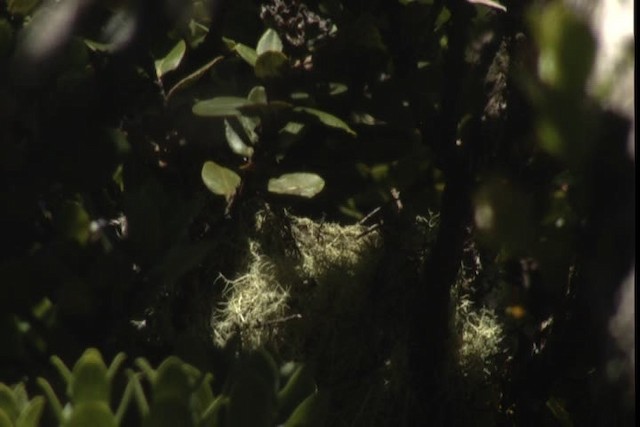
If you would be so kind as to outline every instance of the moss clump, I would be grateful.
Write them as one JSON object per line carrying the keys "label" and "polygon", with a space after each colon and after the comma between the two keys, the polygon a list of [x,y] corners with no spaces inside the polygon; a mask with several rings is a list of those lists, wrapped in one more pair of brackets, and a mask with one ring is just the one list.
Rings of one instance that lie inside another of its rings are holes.
{"label": "moss clump", "polygon": [[[361,224],[343,225],[294,216],[284,212],[274,212],[266,206],[255,214],[239,242],[245,242],[237,274],[231,279],[219,277],[226,285],[222,302],[215,308],[212,323],[214,342],[223,347],[236,336],[245,351],[267,346],[283,360],[303,360],[315,367],[315,376],[320,386],[332,390],[332,412],[338,420],[351,420],[352,425],[375,425],[381,419],[391,420],[412,401],[408,357],[410,342],[406,332],[410,318],[406,312],[414,288],[421,278],[421,268],[428,257],[437,225],[437,217],[407,221],[406,227],[371,231]],[[446,369],[444,385],[453,416],[463,424],[494,425],[500,404],[500,374],[496,367],[505,352],[504,333],[499,317],[476,297],[474,290],[481,265],[461,267],[457,284],[452,288],[451,348],[447,351],[453,356]]]}
{"label": "moss clump", "polygon": [[276,273],[276,268],[270,258],[265,256],[259,243],[250,239],[248,248],[246,271],[231,281],[220,274],[219,279],[225,281],[225,289],[223,293],[224,301],[219,308],[215,310],[213,318],[213,337],[216,345],[223,347],[233,335],[239,334],[244,346],[251,348],[258,348],[273,336],[278,330],[271,325],[276,321],[285,317],[288,311],[289,283],[279,283]]}
{"label": "moss clump", "polygon": [[453,316],[454,334],[456,346],[454,350],[457,356],[450,378],[450,394],[456,401],[456,417],[462,425],[492,426],[497,424],[501,405],[501,384],[503,372],[498,369],[509,348],[506,344],[506,334],[501,320],[494,310],[490,309],[473,295],[479,266],[462,266],[458,281],[452,290],[452,300],[455,305]]}
{"label": "moss clump", "polygon": [[503,351],[502,343],[504,336],[503,328],[494,311],[484,307],[476,307],[467,294],[458,299],[456,308],[455,321],[460,338],[459,359],[459,366],[464,376],[473,375],[485,377],[490,375],[493,364],[493,359]]}
{"label": "moss clump", "polygon": [[266,344],[280,348],[284,346],[289,347],[289,352],[297,353],[306,341],[305,335],[311,329],[318,329],[318,319],[324,321],[341,317],[336,312],[351,310],[361,297],[363,289],[374,274],[382,241],[377,231],[365,235],[366,227],[358,224],[346,225],[316,221],[283,213],[276,214],[267,207],[256,214],[253,230],[248,231],[246,237],[247,245],[241,270],[234,279],[218,278],[225,282],[224,300],[214,311],[212,319],[213,338],[216,345],[223,346],[234,336],[239,335],[243,348],[254,349]]}

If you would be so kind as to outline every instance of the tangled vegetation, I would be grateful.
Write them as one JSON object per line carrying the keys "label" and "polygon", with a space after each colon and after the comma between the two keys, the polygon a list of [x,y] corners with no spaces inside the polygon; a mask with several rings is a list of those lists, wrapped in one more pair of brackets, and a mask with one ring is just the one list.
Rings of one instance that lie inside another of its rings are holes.
{"label": "tangled vegetation", "polygon": [[10,0],[0,3],[0,215],[5,231],[0,260],[0,426],[99,425],[289,426],[632,425],[635,415],[634,348],[635,166],[632,110],[633,36],[613,55],[607,30],[597,27],[599,16],[610,17],[609,0],[602,0],[594,13],[577,0],[161,0]]}

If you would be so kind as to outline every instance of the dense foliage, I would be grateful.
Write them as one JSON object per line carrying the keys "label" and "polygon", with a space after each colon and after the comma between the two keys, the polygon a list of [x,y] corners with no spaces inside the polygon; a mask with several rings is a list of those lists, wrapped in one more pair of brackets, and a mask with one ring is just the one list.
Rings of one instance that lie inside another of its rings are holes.
{"label": "dense foliage", "polygon": [[9,0],[0,4],[0,222],[5,226],[0,269],[0,425],[249,425],[631,425],[635,414],[631,361],[610,330],[621,284],[632,269],[635,252],[635,166],[627,148],[628,121],[585,92],[597,46],[588,24],[560,1],[422,0],[319,1],[193,0]]}

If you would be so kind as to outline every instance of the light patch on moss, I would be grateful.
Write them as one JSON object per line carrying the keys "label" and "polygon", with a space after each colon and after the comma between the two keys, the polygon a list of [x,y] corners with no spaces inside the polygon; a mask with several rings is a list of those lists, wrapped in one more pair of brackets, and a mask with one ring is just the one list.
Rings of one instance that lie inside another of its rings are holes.
{"label": "light patch on moss", "polygon": [[460,336],[459,361],[460,367],[464,376],[471,375],[483,377],[490,375],[493,364],[493,358],[502,352],[502,343],[504,336],[503,328],[494,311],[484,307],[476,308],[468,296],[464,295],[458,299],[455,316],[455,320]]}
{"label": "light patch on moss", "polygon": [[319,223],[307,218],[291,217],[292,231],[302,258],[299,267],[303,275],[314,279],[320,286],[339,286],[354,282],[361,283],[366,282],[377,260],[377,253],[381,246],[381,239],[378,232],[367,233],[367,228],[358,224],[346,226],[332,223]]}
{"label": "light patch on moss", "polygon": [[[267,208],[256,213],[253,230],[247,232],[248,246],[243,267],[235,279],[219,278],[226,283],[222,304],[214,310],[211,322],[215,344],[222,347],[236,334],[240,337],[243,347],[253,349],[268,343],[277,346],[279,342],[286,345],[305,340],[304,332],[323,324],[330,318],[339,319],[342,312],[352,311],[363,291],[375,273],[381,247],[381,239],[377,231],[367,233],[367,227],[358,224],[346,225],[316,221],[287,214],[275,214]],[[291,320],[302,319],[302,327],[290,327]]]}
{"label": "light patch on moss", "polygon": [[220,276],[219,280],[224,280],[226,285],[224,293],[225,301],[214,313],[212,321],[214,343],[223,347],[234,334],[239,333],[243,344],[251,348],[256,348],[262,345],[273,332],[272,324],[285,316],[288,308],[287,301],[289,297],[289,292],[286,286],[278,282],[275,272],[275,267],[272,261],[262,253],[259,243],[255,241],[249,241],[249,254],[246,272],[235,279],[230,280]]}

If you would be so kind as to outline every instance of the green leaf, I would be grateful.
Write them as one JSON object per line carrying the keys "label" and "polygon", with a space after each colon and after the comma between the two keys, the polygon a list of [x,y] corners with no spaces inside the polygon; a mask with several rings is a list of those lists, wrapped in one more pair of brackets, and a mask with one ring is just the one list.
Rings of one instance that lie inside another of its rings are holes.
{"label": "green leaf", "polygon": [[267,103],[267,97],[265,88],[262,86],[256,86],[251,89],[247,98],[250,102],[255,103]]}
{"label": "green leaf", "polygon": [[7,414],[0,407],[0,427],[13,427],[13,423]]}
{"label": "green leaf", "polygon": [[260,117],[250,117],[245,115],[237,117],[250,143],[254,145],[259,141],[259,137],[255,130],[260,123]]}
{"label": "green leaf", "polygon": [[115,416],[110,409],[108,405],[108,401],[94,401],[75,406],[69,419],[65,424],[66,426],[73,427],[84,427],[90,425],[96,427],[116,427],[117,423]]}
{"label": "green leaf", "polygon": [[340,83],[331,82],[330,84],[329,82],[329,94],[332,96],[338,95],[343,93],[347,91],[348,89],[347,85]]}
{"label": "green leaf", "polygon": [[546,405],[547,407],[562,427],[572,427],[574,424],[569,413],[566,409],[565,406],[561,400],[557,398],[552,396],[547,400]]}
{"label": "green leaf", "polygon": [[451,17],[451,13],[449,9],[447,7],[443,7],[440,12],[434,24],[434,30],[436,31],[440,30],[441,27],[448,22]]}
{"label": "green leaf", "polygon": [[73,201],[65,201],[55,215],[54,220],[54,226],[62,237],[66,239],[73,240],[82,245],[87,243],[90,237],[90,226],[91,220],[88,213],[80,203]]}
{"label": "green leaf", "polygon": [[312,370],[306,365],[300,365],[295,370],[291,377],[283,389],[278,394],[278,400],[279,410],[281,414],[289,414],[305,399],[316,391],[316,385],[312,375]]}
{"label": "green leaf", "polygon": [[260,55],[255,62],[255,75],[260,79],[266,80],[280,78],[284,77],[288,68],[288,59],[282,52],[272,51],[267,51]]}
{"label": "green leaf", "polygon": [[307,198],[311,198],[321,192],[325,185],[324,180],[316,174],[299,172],[301,173],[292,173],[281,175],[280,177],[270,179],[268,183],[268,191],[272,193],[281,194],[301,196]]}
{"label": "green leaf", "polygon": [[255,66],[258,55],[256,51],[252,48],[240,43],[236,43],[233,49],[237,52],[240,57],[253,67]]}
{"label": "green leaf", "polygon": [[309,93],[305,92],[298,91],[290,94],[290,98],[297,101],[308,100],[310,97]]}
{"label": "green leaf", "polygon": [[235,194],[236,190],[240,184],[241,180],[240,176],[233,171],[218,164],[212,161],[208,161],[204,163],[201,174],[203,182],[209,190],[215,194],[224,196],[228,200]]}
{"label": "green leaf", "polygon": [[276,31],[272,29],[267,29],[263,34],[260,39],[257,45],[256,51],[259,56],[266,52],[273,51],[278,52],[282,52],[283,48],[282,42]]}
{"label": "green leaf", "polygon": [[323,111],[312,108],[306,107],[295,107],[294,111],[306,113],[314,116],[318,118],[321,122],[327,126],[336,128],[341,129],[353,136],[357,135],[346,123],[337,117]]}
{"label": "green leaf", "polygon": [[8,415],[10,419],[16,419],[19,412],[18,403],[13,391],[8,386],[3,383],[0,383],[0,410],[4,411]]}
{"label": "green leaf", "polygon": [[210,425],[216,427],[224,424],[221,420],[223,413],[227,408],[229,404],[229,397],[222,395],[220,395],[208,406],[202,414],[201,419],[202,422],[201,425]]}
{"label": "green leaf", "polygon": [[242,139],[234,129],[227,119],[224,120],[225,128],[225,136],[228,144],[230,148],[234,153],[244,157],[251,157],[254,151],[252,147],[246,145]]}
{"label": "green leaf", "polygon": [[224,58],[223,56],[218,56],[211,61],[199,68],[195,71],[182,79],[171,88],[166,95],[166,99],[168,99],[175,93],[179,91],[187,88],[193,84],[198,80],[210,69]]}
{"label": "green leaf", "polygon": [[28,403],[27,405],[22,411],[15,424],[16,427],[36,427],[40,425],[40,417],[41,417],[45,402],[44,398],[40,396],[37,396]]}
{"label": "green leaf", "polygon": [[183,58],[186,51],[186,44],[184,40],[180,40],[171,50],[164,58],[159,59],[154,62],[155,66],[156,72],[157,77],[160,78],[167,73],[176,69],[180,64]]}
{"label": "green leaf", "polygon": [[91,402],[108,401],[110,393],[110,385],[107,373],[108,370],[99,351],[94,348],[89,348],[83,354],[74,366],[72,373],[72,379],[69,388],[70,397],[74,400],[74,403],[79,404]]}
{"label": "green leaf", "polygon": [[306,398],[294,411],[284,424],[284,427],[319,427],[325,425],[324,423],[327,411],[328,403],[327,395],[321,392],[317,392]]}
{"label": "green leaf", "polygon": [[591,71],[595,57],[596,43],[587,23],[582,20],[561,2],[554,2],[546,6],[541,13],[532,15],[532,22],[538,44],[539,53],[538,64],[538,75],[543,82],[555,89],[579,96],[583,90]]}
{"label": "green leaf", "polygon": [[239,116],[241,113],[239,108],[249,105],[250,103],[247,99],[239,97],[217,97],[212,99],[203,101],[197,102],[192,109],[193,113],[200,116],[215,117],[222,117]]}
{"label": "green leaf", "polygon": [[110,52],[114,48],[113,44],[107,43],[103,43],[99,42],[89,39],[83,39],[84,43],[91,51],[96,52]]}
{"label": "green leaf", "polygon": [[286,102],[280,101],[272,101],[266,104],[249,104],[245,106],[239,108],[239,109],[243,115],[248,116],[263,117],[268,115],[279,114],[289,110],[292,108],[292,105]]}
{"label": "green leaf", "polygon": [[280,131],[280,133],[288,133],[295,136],[299,135],[302,130],[303,130],[304,126],[304,124],[296,122],[288,122]]}

